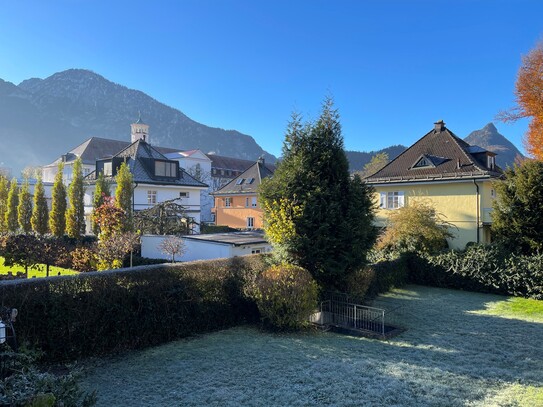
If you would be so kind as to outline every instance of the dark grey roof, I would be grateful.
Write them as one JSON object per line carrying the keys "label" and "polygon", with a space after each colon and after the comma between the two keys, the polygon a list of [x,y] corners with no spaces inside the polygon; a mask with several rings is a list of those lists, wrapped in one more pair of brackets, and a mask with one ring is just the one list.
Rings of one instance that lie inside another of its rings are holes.
{"label": "dark grey roof", "polygon": [[255,194],[263,179],[273,175],[273,171],[268,168],[262,161],[258,161],[245,171],[217,191],[213,193],[213,195],[250,194]]}
{"label": "dark grey roof", "polygon": [[[223,156],[212,154],[205,154],[212,162],[212,168],[230,170],[239,172],[243,172],[253,165],[254,165],[255,161]],[[265,164],[266,167],[273,173],[275,170],[275,166],[272,164]]]}
{"label": "dark grey roof", "polygon": [[246,232],[240,232],[220,233],[212,234],[190,235],[184,236],[185,239],[201,241],[205,241],[226,244],[236,246],[251,244],[264,243],[268,243],[264,236],[263,232],[251,231]]}
{"label": "dark grey roof", "polygon": [[[496,155],[485,150],[475,149],[446,128],[443,122],[437,122],[435,128],[428,133],[380,170],[366,178],[365,181],[371,184],[450,179],[479,178],[499,178],[502,174],[502,170],[496,166],[492,169],[486,166],[486,154]],[[422,157],[428,158],[432,165],[420,167],[415,165],[420,161]]]}

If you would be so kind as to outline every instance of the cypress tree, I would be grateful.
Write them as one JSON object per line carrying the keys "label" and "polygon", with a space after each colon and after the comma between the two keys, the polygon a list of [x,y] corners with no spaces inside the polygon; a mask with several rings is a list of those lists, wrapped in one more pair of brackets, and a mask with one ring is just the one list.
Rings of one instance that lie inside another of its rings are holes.
{"label": "cypress tree", "polygon": [[[102,206],[105,197],[109,197],[111,194],[110,188],[110,184],[106,178],[104,177],[103,173],[100,173],[96,181],[95,185],[95,189],[93,195],[93,212],[98,208]],[[93,215],[92,220],[92,230],[94,235],[98,236],[100,232],[100,228]]]}
{"label": "cypress tree", "polygon": [[5,223],[7,231],[12,232],[16,232],[19,226],[17,217],[18,197],[18,188],[17,179],[14,177],[10,183],[10,187],[8,195],[6,212],[5,215]]}
{"label": "cypress tree", "polygon": [[122,227],[123,232],[131,231],[133,228],[132,205],[133,185],[133,178],[129,168],[125,161],[123,162],[117,172],[116,181],[115,200],[116,204],[120,209],[124,210],[126,214],[124,223]]}
{"label": "cypress tree", "polygon": [[28,234],[32,229],[31,219],[32,215],[32,197],[29,191],[29,183],[26,177],[21,188],[19,195],[19,200],[17,210],[17,216],[19,225],[23,233]]}
{"label": "cypress tree", "polygon": [[7,231],[6,222],[7,203],[8,199],[9,184],[8,180],[4,176],[0,175],[0,233]]}
{"label": "cypress tree", "polygon": [[51,210],[49,214],[49,227],[53,236],[60,237],[64,236],[66,225],[66,191],[63,182],[63,175],[64,163],[60,162],[58,166],[57,173],[55,177],[52,194],[52,203]]}
{"label": "cypress tree", "polygon": [[49,230],[48,223],[48,218],[49,214],[43,184],[41,177],[39,177],[34,190],[34,195],[33,208],[31,220],[32,228],[37,234],[42,235],[46,234]]}
{"label": "cypress tree", "polygon": [[293,263],[309,270],[317,281],[327,287],[339,286],[350,273],[355,271],[364,263],[366,253],[376,239],[371,224],[373,219],[372,190],[364,185],[358,177],[351,179],[344,149],[339,116],[329,98],[323,105],[322,113],[316,122],[304,124],[298,115],[294,115],[288,128],[283,147],[283,158],[272,177],[264,180],[260,187],[260,196],[263,206],[266,232],[282,261]]}
{"label": "cypress tree", "polygon": [[84,200],[84,191],[81,159],[79,158],[73,163],[73,172],[72,181],[70,184],[68,191],[68,197],[69,201],[68,208],[66,215],[66,230],[69,237],[74,238],[79,238],[85,234]]}

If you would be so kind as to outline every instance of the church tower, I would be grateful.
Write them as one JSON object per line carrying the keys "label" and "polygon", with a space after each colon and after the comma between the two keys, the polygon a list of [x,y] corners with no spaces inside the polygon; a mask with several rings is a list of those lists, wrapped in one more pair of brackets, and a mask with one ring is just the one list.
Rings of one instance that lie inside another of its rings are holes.
{"label": "church tower", "polygon": [[141,113],[139,113],[138,120],[134,123],[131,124],[131,142],[133,143],[140,139],[148,143],[150,142],[149,137],[149,126],[142,121],[141,117]]}

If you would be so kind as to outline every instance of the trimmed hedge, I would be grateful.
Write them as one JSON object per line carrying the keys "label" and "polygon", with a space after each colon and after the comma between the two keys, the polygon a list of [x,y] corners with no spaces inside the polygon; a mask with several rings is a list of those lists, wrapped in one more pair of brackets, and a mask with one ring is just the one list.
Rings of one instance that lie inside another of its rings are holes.
{"label": "trimmed hedge", "polygon": [[530,256],[508,253],[495,246],[476,245],[467,248],[464,252],[452,251],[433,256],[409,253],[409,280],[413,283],[440,287],[517,296],[538,299],[543,299],[543,254],[534,254]]}
{"label": "trimmed hedge", "polygon": [[246,279],[266,268],[265,257],[257,255],[230,259],[140,267],[102,272],[93,272],[72,276],[0,282],[2,301],[4,305],[17,308],[20,312],[15,327],[20,343],[26,342],[43,350],[45,359],[50,361],[69,360],[76,358],[155,345],[198,333],[225,328],[247,321],[258,320],[258,312],[254,303],[246,298],[243,291]]}

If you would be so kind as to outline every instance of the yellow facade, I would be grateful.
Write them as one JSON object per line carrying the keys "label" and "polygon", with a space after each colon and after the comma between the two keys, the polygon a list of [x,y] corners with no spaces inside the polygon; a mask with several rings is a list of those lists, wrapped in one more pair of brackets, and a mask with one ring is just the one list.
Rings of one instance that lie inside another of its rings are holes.
{"label": "yellow facade", "polygon": [[[248,194],[247,195],[215,196],[215,206],[213,209],[215,213],[215,221],[216,225],[225,226],[241,229],[263,229],[262,212],[256,194],[252,195]],[[251,224],[250,218],[253,219]]]}
{"label": "yellow facade", "polygon": [[[466,180],[442,182],[419,182],[391,184],[374,184],[376,201],[379,207],[382,193],[393,192],[403,192],[404,205],[408,206],[410,202],[423,201],[432,205],[445,221],[453,225],[450,229],[455,237],[449,241],[449,247],[456,249],[464,249],[469,242],[490,243],[490,231],[492,203],[494,197],[494,193],[491,180],[474,180]],[[376,225],[380,227],[386,226],[388,216],[394,209],[387,209],[379,208],[376,214]]]}

